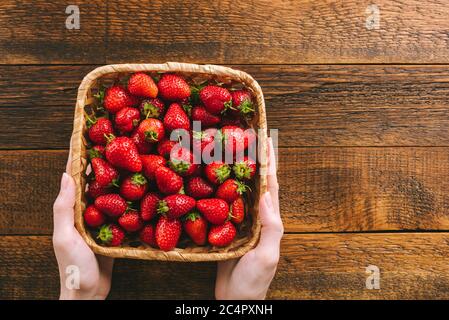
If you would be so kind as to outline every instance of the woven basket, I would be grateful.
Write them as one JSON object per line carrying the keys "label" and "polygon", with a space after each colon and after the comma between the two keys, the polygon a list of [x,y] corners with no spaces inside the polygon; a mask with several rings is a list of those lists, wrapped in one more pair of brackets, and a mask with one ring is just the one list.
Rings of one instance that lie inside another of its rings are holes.
{"label": "woven basket", "polygon": [[[74,121],[74,127],[71,139],[72,170],[71,174],[76,183],[75,223],[78,230],[86,242],[96,254],[118,258],[127,258],[153,260],[196,262],[201,261],[215,261],[231,259],[241,257],[256,245],[258,241],[261,227],[258,217],[258,206],[260,195],[267,191],[267,183],[266,170],[267,166],[266,147],[267,129],[264,99],[260,86],[251,76],[244,72],[225,67],[212,65],[201,65],[169,62],[164,64],[129,64],[109,65],[97,68],[88,74],[83,80],[78,90]],[[97,244],[84,224],[83,215],[86,205],[85,193],[86,185],[86,169],[88,164],[85,138],[87,130],[84,113],[85,107],[91,105],[95,100],[92,93],[92,89],[97,89],[102,81],[127,75],[138,71],[149,72],[175,72],[190,77],[209,79],[215,79],[223,83],[237,82],[242,84],[251,91],[256,101],[257,106],[256,115],[250,125],[255,129],[259,129],[259,156],[258,162],[260,175],[256,175],[255,185],[250,195],[250,205],[247,209],[249,221],[245,232],[233,241],[229,247],[219,248],[209,246],[177,248],[168,252],[142,245],[138,246],[107,247]]]}

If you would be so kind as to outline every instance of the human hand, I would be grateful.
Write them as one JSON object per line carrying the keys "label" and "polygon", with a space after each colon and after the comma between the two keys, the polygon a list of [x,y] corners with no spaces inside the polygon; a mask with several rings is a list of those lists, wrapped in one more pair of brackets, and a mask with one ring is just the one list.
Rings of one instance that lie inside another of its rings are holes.
{"label": "human hand", "polygon": [[[60,192],[53,205],[54,219],[53,246],[58,264],[60,277],[60,299],[105,299],[110,291],[112,270],[113,266],[113,259],[99,255],[95,255],[82,238],[74,226],[75,183],[73,179],[69,174],[71,165],[71,157],[69,156],[66,171],[62,176]],[[66,283],[73,270],[79,271],[79,288],[74,288]]]}
{"label": "human hand", "polygon": [[250,251],[241,258],[220,262],[218,264],[215,293],[217,299],[250,300],[265,299],[270,284],[275,274],[279,259],[280,243],[283,233],[283,226],[280,216],[278,190],[279,190],[276,173],[275,155],[271,137],[268,144],[269,153],[268,162],[268,191],[261,198],[259,204],[259,214],[262,226],[260,239],[257,247]]}

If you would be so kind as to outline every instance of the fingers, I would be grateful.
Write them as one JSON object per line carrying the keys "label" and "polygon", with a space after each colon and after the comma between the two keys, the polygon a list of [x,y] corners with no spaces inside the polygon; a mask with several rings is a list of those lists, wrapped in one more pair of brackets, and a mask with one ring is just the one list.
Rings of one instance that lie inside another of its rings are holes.
{"label": "fingers", "polygon": [[71,174],[71,169],[72,157],[71,150],[72,144],[72,140],[70,140],[70,146],[68,158],[66,166],[66,174],[67,172],[70,176]]}
{"label": "fingers", "polygon": [[268,173],[267,177],[268,183],[268,190],[272,195],[272,200],[274,200],[275,204],[276,204],[278,196],[279,185],[278,184],[276,170],[277,172],[276,163],[276,157],[273,144],[272,138],[268,138]]}
{"label": "fingers", "polygon": [[259,214],[261,221],[262,226],[260,239],[257,248],[256,247],[257,254],[263,253],[263,256],[272,255],[275,257],[279,255],[279,248],[281,239],[283,235],[283,227],[279,212],[274,206],[270,192],[266,192],[261,198],[259,204]]}
{"label": "fingers", "polygon": [[54,217],[54,233],[63,232],[69,228],[73,228],[74,224],[74,215],[75,193],[75,185],[74,181],[72,177],[66,173],[64,173],[61,180],[61,188],[57,198],[54,203],[53,209]]}

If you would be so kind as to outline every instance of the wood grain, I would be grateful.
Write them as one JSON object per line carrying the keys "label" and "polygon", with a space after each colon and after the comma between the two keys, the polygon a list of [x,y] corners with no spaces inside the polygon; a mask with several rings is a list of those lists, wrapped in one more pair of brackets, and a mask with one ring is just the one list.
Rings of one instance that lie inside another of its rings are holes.
{"label": "wood grain", "polygon": [[[69,3],[53,0],[49,1],[43,0],[32,1],[14,0],[3,0],[0,9],[0,64],[32,64],[85,63],[105,63],[106,33],[106,2],[99,0],[81,0],[74,3]],[[66,20],[69,15],[65,13],[66,7],[71,4],[77,5],[80,11],[80,29],[66,29]]]}
{"label": "wood grain", "polygon": [[448,9],[439,1],[391,1],[381,0],[375,2],[380,10],[380,29],[369,29],[366,25],[372,13],[365,10],[374,2],[366,0],[362,1],[293,1],[269,0],[248,2],[227,0],[214,3],[199,1],[152,1],[150,5],[138,0],[114,1],[109,3],[108,43],[107,62],[164,62],[168,60],[190,62],[251,64],[335,63],[446,63],[449,52],[447,41],[449,23],[447,19]]}
{"label": "wood grain", "polygon": [[[449,66],[394,66],[337,65],[293,66],[234,66],[253,75],[261,84],[266,100],[269,129],[279,129],[279,145],[285,147],[308,146],[449,146],[449,119],[446,115],[449,108],[447,97],[449,93]],[[83,76],[96,66],[0,66],[0,149],[19,149],[23,148],[62,149],[68,148],[77,88]],[[22,89],[17,90],[18,83]]]}
{"label": "wood grain", "polygon": [[[449,147],[436,147],[434,148],[288,148],[279,150],[279,164],[280,202],[283,221],[287,232],[387,231],[396,230],[449,230],[449,183],[447,177],[449,173]],[[0,151],[0,184],[8,187],[8,192],[1,197],[2,206],[0,210],[0,234],[52,234],[52,204],[59,190],[59,180],[67,158],[67,151]]]}
{"label": "wood grain", "polygon": [[[283,237],[281,248],[281,256],[277,273],[267,296],[273,299],[447,299],[449,295],[449,272],[447,268],[449,252],[449,234],[445,233],[419,234],[411,233],[393,234],[312,234],[308,235],[288,234]],[[115,265],[110,299],[210,299],[214,298],[215,263],[174,263],[125,260],[117,260]],[[0,282],[2,286],[0,293],[0,299],[56,299],[59,291],[59,279],[50,236],[2,236],[0,240]],[[365,270],[368,265],[376,265],[380,270],[380,290],[369,290],[364,286],[368,275]]]}

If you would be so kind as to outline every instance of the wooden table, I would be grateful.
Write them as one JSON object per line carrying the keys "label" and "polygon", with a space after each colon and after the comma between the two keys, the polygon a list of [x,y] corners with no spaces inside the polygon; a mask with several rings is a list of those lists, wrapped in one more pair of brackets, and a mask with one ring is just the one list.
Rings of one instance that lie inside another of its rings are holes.
{"label": "wooden table", "polygon": [[[449,10],[447,4],[437,1],[276,1],[196,1],[76,0],[81,12],[80,29],[65,29],[67,1],[35,1],[3,0],[0,6],[0,298],[58,298],[59,279],[52,244],[52,204],[59,188],[59,181],[66,160],[77,88],[84,75],[97,66],[110,63],[179,61],[230,65],[250,73],[259,81],[265,93],[269,126],[279,129],[279,171],[281,212],[285,228],[278,271],[269,291],[269,297],[278,299],[415,298],[449,298],[449,67]],[[214,298],[215,263],[170,263],[118,260],[114,272],[111,298]],[[380,268],[380,290],[368,290],[365,285],[369,264]]]}

